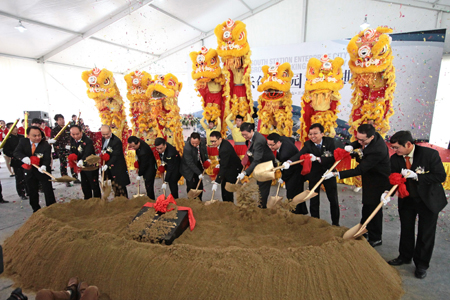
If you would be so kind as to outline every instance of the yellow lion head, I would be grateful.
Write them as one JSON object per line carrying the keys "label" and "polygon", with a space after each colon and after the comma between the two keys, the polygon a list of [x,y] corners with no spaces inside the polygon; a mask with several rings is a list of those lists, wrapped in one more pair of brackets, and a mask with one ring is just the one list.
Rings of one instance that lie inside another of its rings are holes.
{"label": "yellow lion head", "polygon": [[234,21],[231,19],[227,19],[229,20],[216,26],[214,32],[217,38],[218,46],[217,50],[218,54],[222,57],[230,57],[228,56],[238,57],[246,55],[250,50],[249,45],[247,41],[247,35],[246,26],[243,22],[239,21]]}
{"label": "yellow lion head", "polygon": [[291,69],[291,65],[288,63],[279,64],[278,61],[275,65],[270,67],[266,65],[261,68],[264,74],[263,78],[261,79],[261,83],[258,87],[258,92],[265,92],[264,94],[272,99],[274,99],[267,94],[279,94],[280,98],[284,95],[284,93],[289,91],[291,86],[291,81],[294,74]]}
{"label": "yellow lion head", "polygon": [[151,83],[152,77],[151,75],[144,71],[135,71],[125,75],[124,78],[127,84],[128,93],[127,94],[127,98],[131,101],[135,101],[146,97],[146,92],[149,84]]}
{"label": "yellow lion head", "polygon": [[177,97],[182,88],[182,83],[178,81],[177,77],[170,73],[164,75],[156,75],[155,79],[148,87],[146,93],[147,97],[154,98],[168,98]]}
{"label": "yellow lion head", "polygon": [[114,97],[116,94],[115,85],[115,81],[113,75],[113,73],[105,69],[100,70],[99,68],[95,68],[88,71],[84,71],[82,74],[82,80],[85,81],[86,85],[88,88],[87,93],[89,98],[93,99],[96,98],[105,98]]}
{"label": "yellow lion head", "polygon": [[347,47],[347,50],[350,55],[349,67],[353,73],[372,73],[384,71],[392,62],[393,57],[390,43],[392,39],[387,33],[393,32],[391,28],[383,27],[379,27],[376,29],[367,29],[362,31],[352,38]]}
{"label": "yellow lion head", "polygon": [[199,52],[194,51],[190,53],[191,61],[192,59],[193,65],[192,78],[195,80],[207,82],[211,80],[220,76],[221,74],[220,60],[219,59],[216,50],[212,49],[208,49],[203,46]]}
{"label": "yellow lion head", "polygon": [[306,76],[305,91],[321,90],[323,89],[325,90],[338,91],[343,88],[343,84],[342,77],[343,79],[342,66],[344,62],[343,58],[337,57],[333,60],[329,58],[327,54],[324,54],[320,60],[316,58],[312,58],[308,61],[307,68]]}

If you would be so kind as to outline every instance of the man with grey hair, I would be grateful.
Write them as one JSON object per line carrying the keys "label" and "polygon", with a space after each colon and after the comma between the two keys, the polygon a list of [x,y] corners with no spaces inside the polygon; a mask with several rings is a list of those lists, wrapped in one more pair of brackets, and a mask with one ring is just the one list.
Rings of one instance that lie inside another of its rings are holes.
{"label": "man with grey hair", "polygon": [[130,180],[124,155],[121,139],[114,135],[111,130],[110,126],[106,125],[102,125],[101,129],[102,139],[102,151],[109,154],[110,158],[101,169],[105,172],[105,177],[111,180],[115,196],[124,196],[128,199],[128,195],[126,186],[130,184]]}

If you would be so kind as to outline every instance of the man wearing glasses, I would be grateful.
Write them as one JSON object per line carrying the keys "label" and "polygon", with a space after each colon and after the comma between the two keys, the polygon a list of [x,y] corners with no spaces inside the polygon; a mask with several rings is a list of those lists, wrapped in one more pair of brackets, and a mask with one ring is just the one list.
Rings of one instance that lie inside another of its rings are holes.
{"label": "man wearing glasses", "polygon": [[[385,142],[379,133],[376,132],[374,127],[370,124],[363,124],[358,127],[356,137],[356,141],[345,147],[346,151],[350,152],[361,147],[363,154],[362,158],[356,157],[356,159],[359,164],[356,168],[344,171],[336,172],[331,172],[323,176],[326,180],[338,176],[342,179],[361,175],[363,192],[362,193],[362,217],[360,223],[363,224],[380,202],[380,199],[385,190],[390,188],[389,176],[390,172],[389,152]],[[382,245],[382,220],[383,222],[382,210],[379,211],[367,226],[368,234],[368,241],[372,247]]]}
{"label": "man wearing glasses", "polygon": [[233,193],[229,192],[225,189],[226,182],[235,183],[236,178],[241,171],[243,167],[240,159],[234,150],[233,146],[227,140],[223,140],[221,135],[219,131],[213,131],[210,135],[210,140],[212,147],[218,147],[218,152],[220,164],[220,169],[212,188],[213,192],[217,190],[217,185],[221,183],[221,187],[222,197],[223,201],[233,202]]}

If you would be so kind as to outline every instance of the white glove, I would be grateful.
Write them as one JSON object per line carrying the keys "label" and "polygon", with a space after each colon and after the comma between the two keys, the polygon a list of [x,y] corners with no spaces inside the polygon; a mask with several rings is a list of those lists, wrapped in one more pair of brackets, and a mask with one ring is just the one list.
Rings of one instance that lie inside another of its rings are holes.
{"label": "white glove", "polygon": [[102,171],[105,171],[109,168],[107,167],[109,166],[105,165],[103,166],[102,167]]}
{"label": "white glove", "polygon": [[28,157],[24,157],[22,160],[23,163],[26,164],[30,165],[31,163],[30,158]]}
{"label": "white glove", "polygon": [[289,160],[287,161],[282,164],[283,170],[286,170],[290,168],[290,164],[293,162]]}
{"label": "white glove", "polygon": [[279,184],[282,184],[284,181],[280,178],[278,181]]}
{"label": "white glove", "polygon": [[216,168],[220,168],[220,164],[218,164],[214,167]]}
{"label": "white glove", "polygon": [[141,180],[141,176],[137,175],[139,176],[136,176],[136,180],[139,181]]}
{"label": "white glove", "polygon": [[42,173],[46,171],[46,166],[44,165],[39,168],[39,172],[40,172]]}
{"label": "white glove", "polygon": [[161,187],[163,190],[166,190],[167,186],[166,182],[164,182]]}
{"label": "white glove", "polygon": [[389,192],[387,191],[385,191],[382,195],[380,199],[380,201],[382,201],[384,205],[388,205],[386,204],[392,200],[390,199],[392,198],[388,197],[387,196]]}
{"label": "white glove", "polygon": [[49,144],[53,144],[57,141],[54,139],[49,139],[48,142]]}
{"label": "white glove", "polygon": [[203,174],[201,174],[198,176],[199,180],[202,180],[203,178]]}
{"label": "white glove", "polygon": [[212,187],[212,191],[217,191],[218,183],[214,182]]}
{"label": "white glove", "polygon": [[241,180],[244,179],[245,175],[245,173],[243,172],[239,174],[238,173],[237,179]]}
{"label": "white glove", "polygon": [[311,162],[313,162],[317,160],[317,158],[314,154],[310,154]]}
{"label": "white glove", "polygon": [[83,160],[79,160],[77,163],[77,166],[81,168],[82,166],[83,168]]}
{"label": "white glove", "polygon": [[70,147],[70,145],[66,145],[65,148],[66,150],[70,150],[71,145]]}
{"label": "white glove", "polygon": [[344,147],[344,150],[348,152],[352,152],[353,151],[353,147],[349,145],[348,145]]}
{"label": "white glove", "polygon": [[401,174],[406,178],[411,178],[415,180],[419,179],[418,178],[418,176],[414,171],[407,169],[402,169]]}
{"label": "white glove", "polygon": [[333,172],[329,172],[327,173],[328,172],[324,173],[322,177],[325,179],[323,180],[327,180],[336,176],[337,175]]}

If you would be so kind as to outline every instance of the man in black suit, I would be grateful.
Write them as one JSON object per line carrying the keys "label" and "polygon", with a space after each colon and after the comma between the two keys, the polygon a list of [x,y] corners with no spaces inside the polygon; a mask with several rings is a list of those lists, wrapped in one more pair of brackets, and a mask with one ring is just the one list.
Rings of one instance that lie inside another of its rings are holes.
{"label": "man in black suit", "polygon": [[[324,127],[318,123],[310,125],[308,136],[309,140],[304,143],[303,147],[298,154],[291,158],[291,161],[299,160],[301,155],[306,154],[310,154],[312,163],[310,173],[304,176],[309,182],[309,189],[313,188],[321,178],[323,173],[333,166],[335,160],[333,156],[335,148],[334,138],[324,137]],[[323,182],[330,205],[330,209],[332,225],[339,226],[340,214],[337,187],[337,183],[335,178],[332,178]],[[310,212],[312,217],[320,218],[320,187],[316,189],[317,196],[310,199]]]}
{"label": "man in black suit", "polygon": [[[409,131],[399,131],[392,136],[390,140],[392,149],[396,152],[396,155],[392,155],[390,159],[392,173],[400,173],[407,178],[406,186],[410,196],[403,198],[398,197],[398,206],[400,218],[401,230],[400,234],[399,257],[388,262],[391,265],[397,265],[408,264],[413,259],[416,266],[415,276],[421,279],[426,277],[434,246],[436,227],[439,213],[447,204],[447,200],[441,183],[446,180],[446,174],[438,152],[430,148],[414,145],[412,136]],[[415,240],[415,222],[418,215],[418,229],[417,240]]]}
{"label": "man in black suit", "polygon": [[223,201],[234,202],[233,193],[229,192],[225,189],[226,181],[234,184],[238,175],[242,170],[243,167],[240,159],[234,150],[234,148],[228,140],[223,140],[220,132],[216,131],[212,131],[210,135],[210,141],[213,147],[217,147],[219,151],[219,157],[220,167],[219,172],[217,176],[213,185],[214,192],[217,188],[217,184],[221,184],[221,188],[222,196]]}
{"label": "man in black suit", "polygon": [[155,138],[155,147],[158,152],[160,156],[161,161],[165,168],[166,172],[162,189],[166,190],[166,182],[168,183],[172,195],[176,200],[178,197],[178,182],[181,177],[180,169],[181,159],[179,153],[174,146],[166,142],[166,140],[162,138]]}
{"label": "man in black suit", "polygon": [[119,138],[112,133],[110,126],[106,125],[102,125],[101,129],[102,139],[102,151],[104,151],[110,155],[110,158],[103,167],[106,177],[111,180],[115,196],[123,196],[128,198],[127,188],[126,185],[130,184],[130,180],[127,167],[126,162],[123,151],[123,146],[120,138]]}
{"label": "man in black suit", "polygon": [[[362,158],[356,157],[356,159],[359,164],[356,168],[344,171],[336,172],[331,172],[323,176],[327,179],[337,176],[341,179],[362,175],[362,201],[363,205],[362,210],[362,217],[360,223],[363,224],[380,202],[380,198],[384,191],[390,187],[389,179],[390,171],[389,152],[385,142],[379,133],[375,132],[375,128],[370,124],[361,124],[357,130],[356,141],[345,147],[346,151],[351,152],[353,149],[362,148],[363,155]],[[383,219],[382,210],[379,211],[367,226],[369,244],[374,247],[382,244],[382,227]]]}
{"label": "man in black suit", "polygon": [[[77,165],[80,169],[85,165],[85,159],[91,155],[95,155],[95,150],[93,145],[93,141],[82,132],[81,127],[77,125],[73,125],[70,129],[71,140],[70,141],[70,154],[77,154]],[[80,172],[81,176],[81,186],[84,196],[85,200],[92,198],[101,198],[101,193],[98,180],[99,174],[99,170],[87,171],[83,171],[82,168]]]}
{"label": "man in black suit", "polygon": [[[22,162],[14,157],[14,151],[18,144],[20,140],[24,138],[23,135],[18,135],[18,129],[16,126],[12,131],[7,141],[5,142],[3,150],[5,155],[11,158],[11,162],[10,164],[14,171],[16,184],[16,189],[17,193],[22,200],[27,200],[26,193],[26,187],[25,182],[24,171],[22,167]],[[10,131],[13,123],[8,123],[6,126]]]}
{"label": "man in black suit", "polygon": [[147,192],[147,196],[151,199],[155,199],[154,184],[156,173],[156,160],[152,151],[149,145],[134,135],[128,138],[128,144],[131,149],[135,150],[139,166],[137,180],[140,180],[142,176],[145,181],[145,187]]}
{"label": "man in black suit", "polygon": [[[25,179],[28,190],[30,200],[30,204],[34,212],[40,209],[39,200],[38,187],[40,182],[42,186],[47,206],[49,206],[56,203],[52,185],[49,176],[42,173],[45,171],[51,172],[50,164],[51,162],[51,147],[45,140],[45,136],[38,126],[31,126],[27,130],[27,134],[28,138],[21,139],[13,154],[15,158],[32,167],[29,170],[25,170]],[[33,166],[31,166],[30,156],[35,156],[39,158],[39,169],[37,169]]]}
{"label": "man in black suit", "polygon": [[[286,192],[286,197],[292,200],[297,195],[303,191],[304,183],[304,176],[301,175],[302,167],[300,164],[294,165],[291,168],[289,164],[291,157],[299,153],[298,149],[290,138],[274,133],[270,133],[267,138],[267,144],[272,151],[276,151],[276,159],[279,163],[284,165],[281,179],[285,182]],[[307,214],[308,212],[305,202],[298,204],[294,213],[299,214]],[[289,162],[286,164],[282,163]]]}
{"label": "man in black suit", "polygon": [[[182,175],[186,180],[186,188],[188,193],[192,189],[196,189],[199,180],[203,178],[203,173],[204,171],[203,164],[208,158],[206,144],[201,142],[200,136],[198,132],[193,132],[186,142],[184,147],[183,156],[181,160],[181,166],[180,170]],[[199,189],[203,190],[203,183],[200,183]],[[202,194],[201,192],[198,199],[202,200]]]}
{"label": "man in black suit", "polygon": [[[250,164],[248,168],[237,176],[238,179],[241,180],[247,175],[251,175],[254,169],[258,164],[269,161],[272,161],[273,165],[275,162],[275,158],[273,153],[267,145],[267,142],[263,135],[258,132],[254,132],[254,124],[246,122],[242,124],[240,128],[242,136],[244,137],[247,142],[248,149],[245,157],[243,158],[242,163],[245,166],[249,160]],[[258,181],[257,184],[258,184],[261,197],[261,203],[260,207],[265,209],[266,207],[271,185],[271,181],[261,182]]]}

